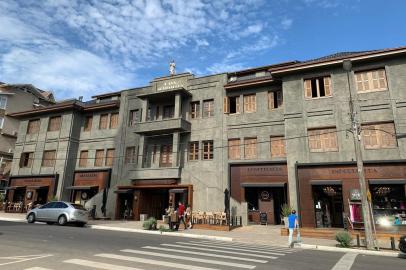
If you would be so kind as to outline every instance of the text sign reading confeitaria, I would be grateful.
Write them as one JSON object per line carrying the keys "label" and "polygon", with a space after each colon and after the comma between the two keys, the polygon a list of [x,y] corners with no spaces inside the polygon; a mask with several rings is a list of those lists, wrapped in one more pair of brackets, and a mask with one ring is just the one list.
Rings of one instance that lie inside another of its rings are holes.
{"label": "text sign reading confeitaria", "polygon": [[157,87],[157,91],[163,91],[176,89],[180,88],[184,88],[184,80],[171,80],[167,81],[164,81],[158,84]]}

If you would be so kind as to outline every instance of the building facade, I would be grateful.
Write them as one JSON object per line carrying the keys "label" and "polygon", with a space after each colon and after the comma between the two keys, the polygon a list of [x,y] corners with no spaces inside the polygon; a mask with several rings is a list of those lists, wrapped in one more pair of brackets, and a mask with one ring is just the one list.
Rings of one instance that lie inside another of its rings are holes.
{"label": "building facade", "polygon": [[19,121],[9,116],[12,113],[24,110],[30,110],[38,107],[42,107],[51,105],[55,102],[51,92],[41,90],[31,85],[25,84],[10,84],[0,83],[0,190],[3,190],[7,184],[8,178],[10,171],[13,157],[14,147],[17,137],[19,125]]}
{"label": "building facade", "polygon": [[[342,227],[348,218],[353,224],[360,223],[359,192],[350,114],[352,108],[356,111],[362,131],[360,135],[367,179],[376,215],[403,219],[406,205],[405,190],[406,172],[403,111],[406,103],[405,89],[406,85],[406,47],[365,52],[339,54],[304,62],[294,61],[236,72],[197,77],[187,73],[153,79],[148,86],[95,96],[91,102],[72,101],[68,104],[60,103],[51,107],[12,114],[21,119],[14,160],[11,184],[18,188],[8,194],[9,200],[18,200],[44,202],[53,195],[63,199],[86,204],[91,208],[95,205],[97,214],[117,218],[132,218],[138,220],[142,214],[160,218],[167,207],[181,201],[200,211],[225,211],[224,193],[226,189],[230,191],[231,216],[242,216],[244,223],[259,223],[260,213],[267,213],[268,224],[281,223],[281,206],[286,203],[299,210],[302,225],[308,227]],[[347,73],[342,67],[344,59],[352,61],[352,70]]]}

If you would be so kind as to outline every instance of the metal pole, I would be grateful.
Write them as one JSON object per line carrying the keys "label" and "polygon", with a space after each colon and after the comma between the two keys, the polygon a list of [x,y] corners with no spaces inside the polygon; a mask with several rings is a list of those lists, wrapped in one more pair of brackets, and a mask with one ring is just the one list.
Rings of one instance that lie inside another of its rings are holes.
{"label": "metal pole", "polygon": [[357,164],[357,170],[358,174],[361,197],[362,210],[364,223],[365,237],[366,245],[367,249],[374,249],[375,247],[374,243],[373,228],[371,216],[371,211],[368,200],[367,195],[367,189],[364,172],[363,159],[361,149],[361,129],[360,129],[354,104],[351,92],[350,78],[349,73],[352,67],[352,64],[350,60],[344,60],[343,63],[343,67],[347,74],[347,80],[349,92],[350,102],[349,100],[351,122],[354,146]]}

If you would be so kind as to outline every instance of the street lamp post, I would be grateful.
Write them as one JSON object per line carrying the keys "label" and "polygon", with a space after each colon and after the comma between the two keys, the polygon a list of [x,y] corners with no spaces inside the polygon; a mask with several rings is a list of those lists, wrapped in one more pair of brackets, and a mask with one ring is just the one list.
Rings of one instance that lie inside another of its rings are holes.
{"label": "street lamp post", "polygon": [[350,112],[351,122],[351,128],[353,136],[354,145],[356,157],[357,167],[361,197],[362,210],[364,223],[365,237],[366,245],[367,249],[374,249],[375,247],[373,232],[372,215],[370,206],[368,200],[367,188],[365,179],[363,161],[360,139],[361,141],[361,128],[360,128],[353,100],[351,91],[350,78],[350,72],[352,68],[352,64],[350,60],[343,60],[343,68],[347,74],[347,80],[350,100],[349,101]]}

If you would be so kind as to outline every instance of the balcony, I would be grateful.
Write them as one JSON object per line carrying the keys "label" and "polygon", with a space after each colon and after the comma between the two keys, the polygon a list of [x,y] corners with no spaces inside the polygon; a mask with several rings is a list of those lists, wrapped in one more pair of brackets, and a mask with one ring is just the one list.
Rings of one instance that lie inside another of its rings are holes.
{"label": "balcony", "polygon": [[181,175],[181,168],[179,167],[159,167],[157,168],[138,168],[130,171],[129,174],[130,179],[150,180],[157,179],[179,179]]}
{"label": "balcony", "polygon": [[191,128],[191,123],[182,118],[172,118],[170,119],[166,119],[151,121],[142,122],[138,123],[137,124],[134,128],[134,132],[137,133],[147,135],[163,133],[170,133],[178,131],[181,132],[190,132]]}

